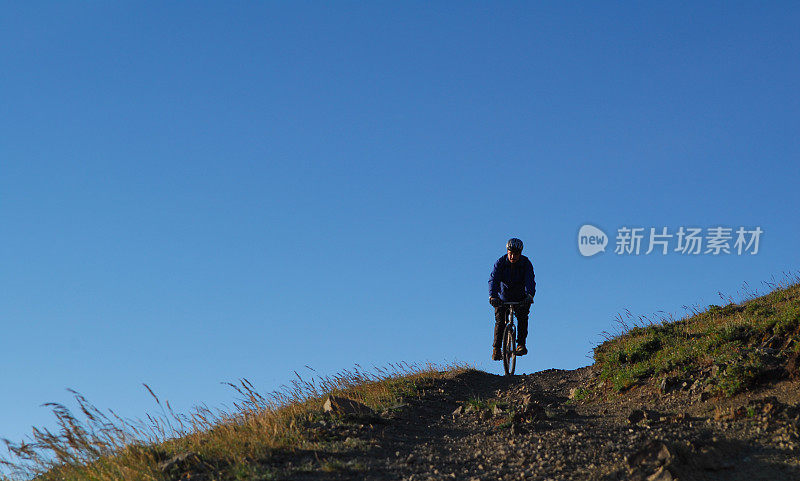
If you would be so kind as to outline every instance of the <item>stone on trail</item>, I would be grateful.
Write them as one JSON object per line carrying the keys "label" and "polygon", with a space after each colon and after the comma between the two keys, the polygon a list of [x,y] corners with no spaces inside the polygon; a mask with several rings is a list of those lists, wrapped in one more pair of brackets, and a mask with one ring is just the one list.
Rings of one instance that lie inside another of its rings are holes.
{"label": "stone on trail", "polygon": [[511,428],[511,434],[515,436],[520,435],[527,434],[528,432],[527,430],[522,427],[517,423],[512,423]]}
{"label": "stone on trail", "polygon": [[353,415],[372,414],[373,411],[367,406],[359,402],[347,398],[335,396],[329,396],[326,400],[323,406],[323,411],[336,415]]}
{"label": "stone on trail", "polygon": [[672,457],[672,454],[667,446],[663,442],[652,440],[639,450],[633,454],[627,457],[626,461],[631,470],[643,465],[655,465],[662,466],[668,464]]}
{"label": "stone on trail", "polygon": [[662,466],[651,475],[647,477],[647,481],[675,481],[676,479],[666,467]]}
{"label": "stone on trail", "polygon": [[628,423],[632,424],[636,424],[643,420],[645,418],[645,414],[642,410],[638,409],[634,409],[629,415],[627,419]]}

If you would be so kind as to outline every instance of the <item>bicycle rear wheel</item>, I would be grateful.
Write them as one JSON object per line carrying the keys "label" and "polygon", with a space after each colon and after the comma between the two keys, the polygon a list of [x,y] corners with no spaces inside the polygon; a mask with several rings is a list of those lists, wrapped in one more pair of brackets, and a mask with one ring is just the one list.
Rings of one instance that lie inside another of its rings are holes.
{"label": "bicycle rear wheel", "polygon": [[504,330],[502,346],[502,354],[504,370],[506,375],[513,375],[515,370],[516,358],[516,335],[514,325],[510,322]]}

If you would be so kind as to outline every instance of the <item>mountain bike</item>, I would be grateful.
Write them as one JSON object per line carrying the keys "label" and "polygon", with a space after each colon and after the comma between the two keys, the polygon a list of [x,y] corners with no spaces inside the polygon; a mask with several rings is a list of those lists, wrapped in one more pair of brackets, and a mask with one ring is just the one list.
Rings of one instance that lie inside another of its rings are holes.
{"label": "mountain bike", "polygon": [[506,375],[513,375],[515,370],[516,360],[516,340],[515,307],[524,303],[522,302],[504,302],[503,305],[506,309],[506,322],[502,339],[502,357],[504,370]]}

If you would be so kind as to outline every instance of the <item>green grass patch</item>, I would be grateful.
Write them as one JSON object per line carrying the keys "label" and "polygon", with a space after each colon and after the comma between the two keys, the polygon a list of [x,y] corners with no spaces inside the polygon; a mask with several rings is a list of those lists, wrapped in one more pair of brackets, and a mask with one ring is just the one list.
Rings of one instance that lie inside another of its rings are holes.
{"label": "green grass patch", "polygon": [[751,352],[747,357],[729,365],[719,377],[719,381],[716,387],[718,392],[730,396],[746,390],[754,385],[758,379],[765,371],[765,366],[761,357],[755,352]]}
{"label": "green grass patch", "polygon": [[766,295],[738,304],[712,305],[706,310],[681,320],[636,326],[602,343],[594,349],[594,360],[600,371],[600,377],[615,391],[623,391],[663,373],[699,372],[714,364],[725,365],[715,381],[717,392],[730,396],[755,386],[768,367],[759,349],[764,344],[787,347],[779,355],[787,355],[800,350],[800,285],[796,283],[776,290]]}
{"label": "green grass patch", "polygon": [[576,388],[571,401],[582,401],[588,399],[592,396],[593,392],[588,389],[579,387]]}

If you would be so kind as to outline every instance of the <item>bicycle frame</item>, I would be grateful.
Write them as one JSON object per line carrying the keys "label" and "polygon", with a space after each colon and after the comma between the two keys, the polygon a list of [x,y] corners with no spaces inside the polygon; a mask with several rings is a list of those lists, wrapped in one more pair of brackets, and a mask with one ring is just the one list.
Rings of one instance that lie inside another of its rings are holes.
{"label": "bicycle frame", "polygon": [[506,306],[509,307],[508,312],[509,316],[507,316],[507,319],[510,319],[510,314],[512,314],[516,315],[514,312],[514,307],[520,305],[524,304],[525,303],[520,301],[516,301],[514,302],[503,302],[502,306]]}
{"label": "bicycle frame", "polygon": [[503,339],[502,343],[503,355],[503,364],[506,375],[513,375],[515,370],[516,362],[516,326],[514,320],[516,315],[515,311],[515,307],[524,303],[522,302],[504,302],[503,307],[507,308],[506,315],[506,322],[503,331]]}

